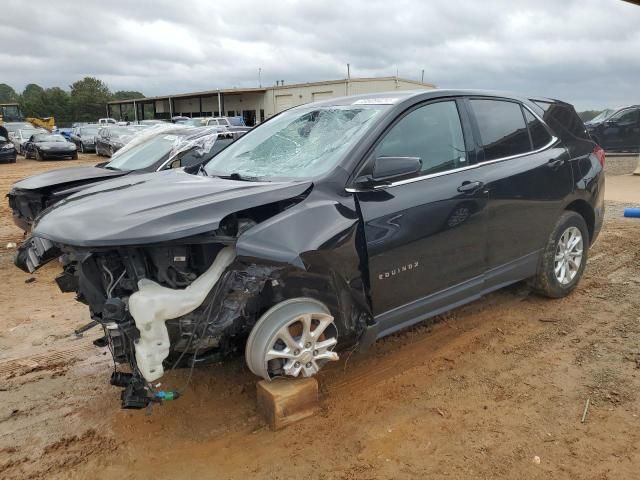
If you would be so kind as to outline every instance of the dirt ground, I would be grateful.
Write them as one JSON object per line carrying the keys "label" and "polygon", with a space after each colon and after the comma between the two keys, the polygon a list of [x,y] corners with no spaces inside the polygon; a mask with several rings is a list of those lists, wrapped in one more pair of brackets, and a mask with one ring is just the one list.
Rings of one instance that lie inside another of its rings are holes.
{"label": "dirt ground", "polygon": [[[13,248],[6,248],[7,242],[19,242],[22,234],[12,224],[4,198],[0,206],[0,441],[0,479],[129,479],[144,478],[167,479],[198,478],[235,479],[389,479],[394,478],[513,479],[634,479],[640,477],[640,220],[622,218],[623,203],[608,202],[605,229],[591,252],[586,274],[577,290],[568,299],[550,300],[535,296],[523,285],[515,285],[438,318],[434,324],[421,326],[383,340],[364,353],[344,354],[320,376],[322,413],[275,434],[265,428],[255,409],[255,380],[241,360],[197,369],[184,397],[148,411],[121,411],[118,389],[107,384],[111,369],[110,356],[91,345],[97,330],[77,340],[69,332],[87,320],[87,311],[68,294],[60,294],[52,279],[60,269],[54,262],[32,276],[12,266]],[[42,170],[96,162],[95,155],[73,162],[38,162],[21,159],[16,165],[1,165],[0,192],[6,192],[13,181]],[[173,371],[162,380],[166,389],[181,387],[187,379],[187,371]],[[640,205],[640,177],[627,177],[633,195],[626,200]],[[587,399],[590,403],[584,424],[581,420]]]}

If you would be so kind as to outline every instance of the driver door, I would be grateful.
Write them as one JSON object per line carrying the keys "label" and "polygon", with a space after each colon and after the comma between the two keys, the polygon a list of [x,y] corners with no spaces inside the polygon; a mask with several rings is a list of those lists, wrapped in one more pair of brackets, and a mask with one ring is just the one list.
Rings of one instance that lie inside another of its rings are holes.
{"label": "driver door", "polygon": [[378,143],[372,157],[419,157],[422,161],[422,170],[415,177],[395,182],[386,187],[355,193],[363,219],[369,262],[370,287],[374,314],[381,327],[377,335],[381,336],[421,320],[440,308],[480,293],[486,265],[486,208],[488,195],[483,185],[482,168],[471,168],[475,162],[474,150],[467,121],[460,113],[465,111],[463,105],[456,99],[423,104],[402,115]]}

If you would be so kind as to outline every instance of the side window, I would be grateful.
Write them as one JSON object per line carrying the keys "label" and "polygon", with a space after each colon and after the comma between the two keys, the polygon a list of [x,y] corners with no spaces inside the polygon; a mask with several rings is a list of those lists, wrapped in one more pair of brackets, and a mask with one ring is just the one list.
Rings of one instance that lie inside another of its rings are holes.
{"label": "side window", "polygon": [[629,109],[617,113],[612,116],[609,120],[614,121],[621,125],[632,125],[638,122],[638,114],[640,110],[636,109]]}
{"label": "side window", "polygon": [[180,163],[176,166],[172,166],[172,168],[176,168],[182,166],[186,167],[194,165],[201,162],[203,159],[203,155],[197,153],[197,149],[192,149],[183,155],[180,159]]}
{"label": "side window", "polygon": [[422,173],[426,174],[439,172],[461,167],[467,165],[466,156],[466,151],[460,119],[455,101],[444,101],[426,105],[418,108],[405,116],[390,130],[376,149],[375,156],[400,157],[419,157],[422,161]]}
{"label": "side window", "polygon": [[484,152],[484,161],[488,161],[525,153],[531,150],[529,137],[520,105],[518,103],[500,100],[474,99],[470,101],[476,119]]}
{"label": "side window", "polygon": [[537,150],[543,147],[548,144],[551,140],[551,136],[548,132],[544,126],[531,112],[524,108],[525,117],[531,138],[533,149]]}

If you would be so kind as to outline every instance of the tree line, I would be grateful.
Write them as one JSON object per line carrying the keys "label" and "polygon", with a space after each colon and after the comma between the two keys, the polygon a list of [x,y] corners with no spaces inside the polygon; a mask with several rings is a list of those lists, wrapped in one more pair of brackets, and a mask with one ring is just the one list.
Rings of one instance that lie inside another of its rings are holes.
{"label": "tree line", "polygon": [[68,91],[58,87],[45,88],[33,83],[27,85],[21,94],[17,93],[12,87],[4,83],[0,83],[0,103],[18,103],[22,112],[25,117],[55,117],[57,126],[69,126],[73,122],[84,122],[95,121],[99,118],[106,116],[106,105],[108,101],[141,98],[145,97],[141,92],[133,91],[120,91],[112,92],[104,82],[94,77],[86,77],[73,83]]}

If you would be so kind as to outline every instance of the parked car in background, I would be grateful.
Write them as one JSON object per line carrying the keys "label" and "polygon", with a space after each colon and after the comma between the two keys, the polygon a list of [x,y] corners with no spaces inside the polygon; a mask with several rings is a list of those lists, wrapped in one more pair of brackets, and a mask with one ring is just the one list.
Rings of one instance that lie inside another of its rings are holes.
{"label": "parked car in background", "polygon": [[57,128],[51,131],[51,133],[58,134],[62,135],[66,140],[70,140],[70,137],[73,129],[71,128]]}
{"label": "parked car in background", "polygon": [[11,139],[18,153],[19,154],[24,155],[24,146],[34,134],[43,133],[49,133],[43,129],[36,129],[32,127],[28,129],[21,129],[13,133]]}
{"label": "parked car in background", "polygon": [[190,117],[182,116],[177,115],[179,116],[174,116],[171,118],[171,122],[174,123],[182,123],[182,122],[191,120],[192,119]]}
{"label": "parked car in background", "polygon": [[76,147],[73,143],[66,140],[62,135],[47,133],[34,133],[25,144],[23,148],[24,154],[27,159],[32,158],[37,160],[58,159],[78,159]]}
{"label": "parked car in background", "polygon": [[115,119],[111,118],[101,118],[96,122],[100,125],[115,125],[118,123]]}
{"label": "parked car in background", "polygon": [[243,352],[250,371],[263,378],[314,376],[326,363],[338,359],[337,351],[358,344],[362,346],[513,283],[528,279],[536,292],[549,297],[565,297],[576,288],[585,268],[589,251],[601,229],[604,212],[604,151],[592,141],[572,106],[559,101],[472,90],[431,90],[422,92],[394,92],[333,99],[291,108],[264,122],[212,158],[203,169],[176,170],[116,179],[68,198],[37,219],[30,238],[17,250],[16,265],[29,272],[62,255],[64,270],[57,284],[89,306],[90,317],[104,328],[101,344],[108,346],[116,364],[124,364],[127,373],[110,377],[122,388],[122,407],[143,408],[155,399],[149,389],[165,373],[163,364],[195,366]]}
{"label": "parked car in background", "polygon": [[74,143],[79,151],[83,153],[88,152],[95,152],[95,143],[100,127],[96,124],[83,126],[73,128],[69,140]]}
{"label": "parked car in background", "polygon": [[4,136],[0,136],[0,163],[15,163],[17,159],[17,152],[14,145],[8,138]]}
{"label": "parked car in background", "polygon": [[140,132],[140,128],[136,128],[133,126],[109,126],[100,128],[95,138],[95,151],[98,156],[112,156],[132,139],[136,134]]}
{"label": "parked car in background", "polygon": [[49,171],[28,177],[15,183],[8,194],[9,206],[12,211],[14,223],[27,232],[34,220],[44,209],[70,195],[97,183],[126,175],[153,172],[172,168],[189,167],[206,162],[217,153],[232,142],[228,139],[218,139],[216,130],[209,128],[194,129],[178,127],[169,124],[172,128],[167,130],[152,132],[135,140],[135,145],[129,145],[127,149],[117,153],[111,161],[92,166],[73,167]]}
{"label": "parked car in background", "polygon": [[149,119],[147,120],[141,120],[136,123],[139,125],[145,125],[149,126],[170,123],[164,120],[154,119]]}
{"label": "parked car in background", "polygon": [[226,127],[229,131],[240,130],[245,131],[249,129],[244,123],[241,117],[212,117],[207,120],[209,125],[213,125],[215,124]]}
{"label": "parked car in background", "polygon": [[10,135],[14,134],[22,129],[25,130],[33,129],[35,128],[31,123],[27,122],[4,122],[3,125]]}
{"label": "parked car in background", "polygon": [[598,120],[595,119],[585,125],[592,139],[607,151],[631,151],[636,152],[640,151],[640,104],[631,106],[620,108],[608,115],[602,117]]}
{"label": "parked car in background", "polygon": [[208,126],[216,125],[228,132],[228,135],[236,139],[248,132],[252,128],[245,126],[242,117],[210,117],[212,118],[207,118],[204,124]]}

